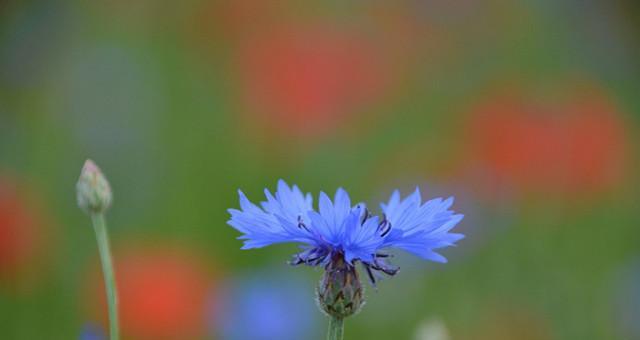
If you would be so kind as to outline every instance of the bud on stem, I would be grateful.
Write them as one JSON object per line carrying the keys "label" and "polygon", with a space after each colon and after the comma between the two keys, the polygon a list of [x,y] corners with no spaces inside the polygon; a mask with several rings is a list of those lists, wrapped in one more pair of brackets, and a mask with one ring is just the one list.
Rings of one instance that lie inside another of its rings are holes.
{"label": "bud on stem", "polygon": [[342,254],[337,253],[332,256],[331,260],[327,265],[321,282],[317,292],[318,300],[321,307],[329,316],[340,319],[350,316],[358,312],[364,303],[363,293],[363,289],[359,279],[358,274],[354,266],[346,262]]}
{"label": "bud on stem", "polygon": [[77,194],[77,201],[80,208],[90,215],[95,232],[102,266],[107,296],[110,326],[110,340],[119,340],[118,309],[118,297],[106,223],[104,214],[111,204],[112,198],[112,194],[110,186],[107,180],[100,170],[93,161],[87,160],[82,168],[80,176],[76,186]]}
{"label": "bud on stem", "polygon": [[110,207],[112,199],[112,194],[110,185],[106,178],[96,164],[92,160],[87,160],[84,164],[78,181],[76,186],[77,192],[77,201],[80,208],[88,214],[101,213],[105,212]]}

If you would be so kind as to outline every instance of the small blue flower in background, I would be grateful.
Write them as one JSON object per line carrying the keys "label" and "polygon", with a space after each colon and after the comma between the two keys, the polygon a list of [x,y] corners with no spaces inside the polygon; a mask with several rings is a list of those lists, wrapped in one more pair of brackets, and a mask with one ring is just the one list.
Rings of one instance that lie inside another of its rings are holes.
{"label": "small blue flower in background", "polygon": [[390,255],[384,251],[393,248],[401,249],[427,260],[446,263],[445,258],[434,250],[454,245],[464,235],[450,232],[464,217],[450,210],[454,198],[443,199],[438,198],[423,202],[419,190],[402,200],[399,191],[393,193],[388,203],[381,204],[382,216],[372,215],[364,203],[353,204],[345,189],[338,189],[332,201],[325,193],[320,192],[317,212],[313,206],[313,197],[309,194],[305,194],[296,186],[291,187],[280,179],[275,195],[265,189],[266,200],[257,205],[253,203],[239,190],[241,210],[229,209],[231,216],[228,224],[242,233],[239,239],[245,240],[242,249],[259,248],[273,244],[290,242],[302,244],[302,251],[294,256],[292,263],[313,266],[323,265],[326,270],[318,291],[319,304],[325,312],[340,319],[356,313],[363,303],[362,290],[355,266],[360,262],[374,286],[380,274],[395,275],[399,269],[385,262]]}
{"label": "small blue flower in background", "polygon": [[317,325],[314,316],[315,305],[306,287],[308,282],[293,274],[276,271],[262,271],[248,275],[242,275],[227,282],[227,287],[222,289],[221,300],[215,308],[216,321],[214,327],[222,340],[242,340],[246,339],[263,340],[289,340],[310,339],[309,334]]}
{"label": "small blue flower in background", "polygon": [[629,263],[620,268],[614,277],[615,281],[612,291],[614,295],[614,319],[625,339],[640,339],[640,258],[636,258]]}
{"label": "small blue flower in background", "polygon": [[104,330],[97,324],[92,323],[88,323],[84,325],[79,337],[79,340],[106,340],[106,338]]}

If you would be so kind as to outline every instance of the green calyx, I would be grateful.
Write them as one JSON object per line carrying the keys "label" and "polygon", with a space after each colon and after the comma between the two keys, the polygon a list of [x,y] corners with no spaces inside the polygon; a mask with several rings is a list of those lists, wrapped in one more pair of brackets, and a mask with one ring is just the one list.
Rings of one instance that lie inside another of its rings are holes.
{"label": "green calyx", "polygon": [[357,313],[365,303],[362,286],[359,279],[358,274],[354,266],[346,262],[341,254],[333,256],[330,263],[326,266],[324,275],[317,290],[318,303],[322,310],[330,316],[335,318],[342,319]]}

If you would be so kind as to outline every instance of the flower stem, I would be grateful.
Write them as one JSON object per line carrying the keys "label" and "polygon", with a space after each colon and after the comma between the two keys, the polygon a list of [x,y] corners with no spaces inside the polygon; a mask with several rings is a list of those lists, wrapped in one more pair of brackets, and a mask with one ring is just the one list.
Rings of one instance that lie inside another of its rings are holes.
{"label": "flower stem", "polygon": [[344,327],[343,318],[339,318],[331,316],[330,319],[328,331],[327,336],[327,340],[343,340]]}
{"label": "flower stem", "polygon": [[91,217],[97,240],[100,256],[107,295],[110,327],[110,340],[119,340],[118,311],[118,299],[116,285],[108,236],[105,219],[103,213],[92,213]]}

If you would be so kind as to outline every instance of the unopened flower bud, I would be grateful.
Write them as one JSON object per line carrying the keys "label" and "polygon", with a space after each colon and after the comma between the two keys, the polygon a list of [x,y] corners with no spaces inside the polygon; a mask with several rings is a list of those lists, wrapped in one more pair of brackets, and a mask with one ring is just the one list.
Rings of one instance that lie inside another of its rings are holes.
{"label": "unopened flower bud", "polygon": [[110,207],[112,199],[112,194],[110,186],[106,178],[96,164],[92,160],[87,160],[82,168],[80,176],[76,186],[77,190],[77,199],[79,207],[89,214],[96,213],[101,213],[105,211]]}
{"label": "unopened flower bud", "polygon": [[357,313],[364,304],[363,290],[355,267],[345,261],[343,255],[339,254],[335,254],[327,265],[324,274],[317,291],[318,302],[323,311],[335,318],[344,318]]}

